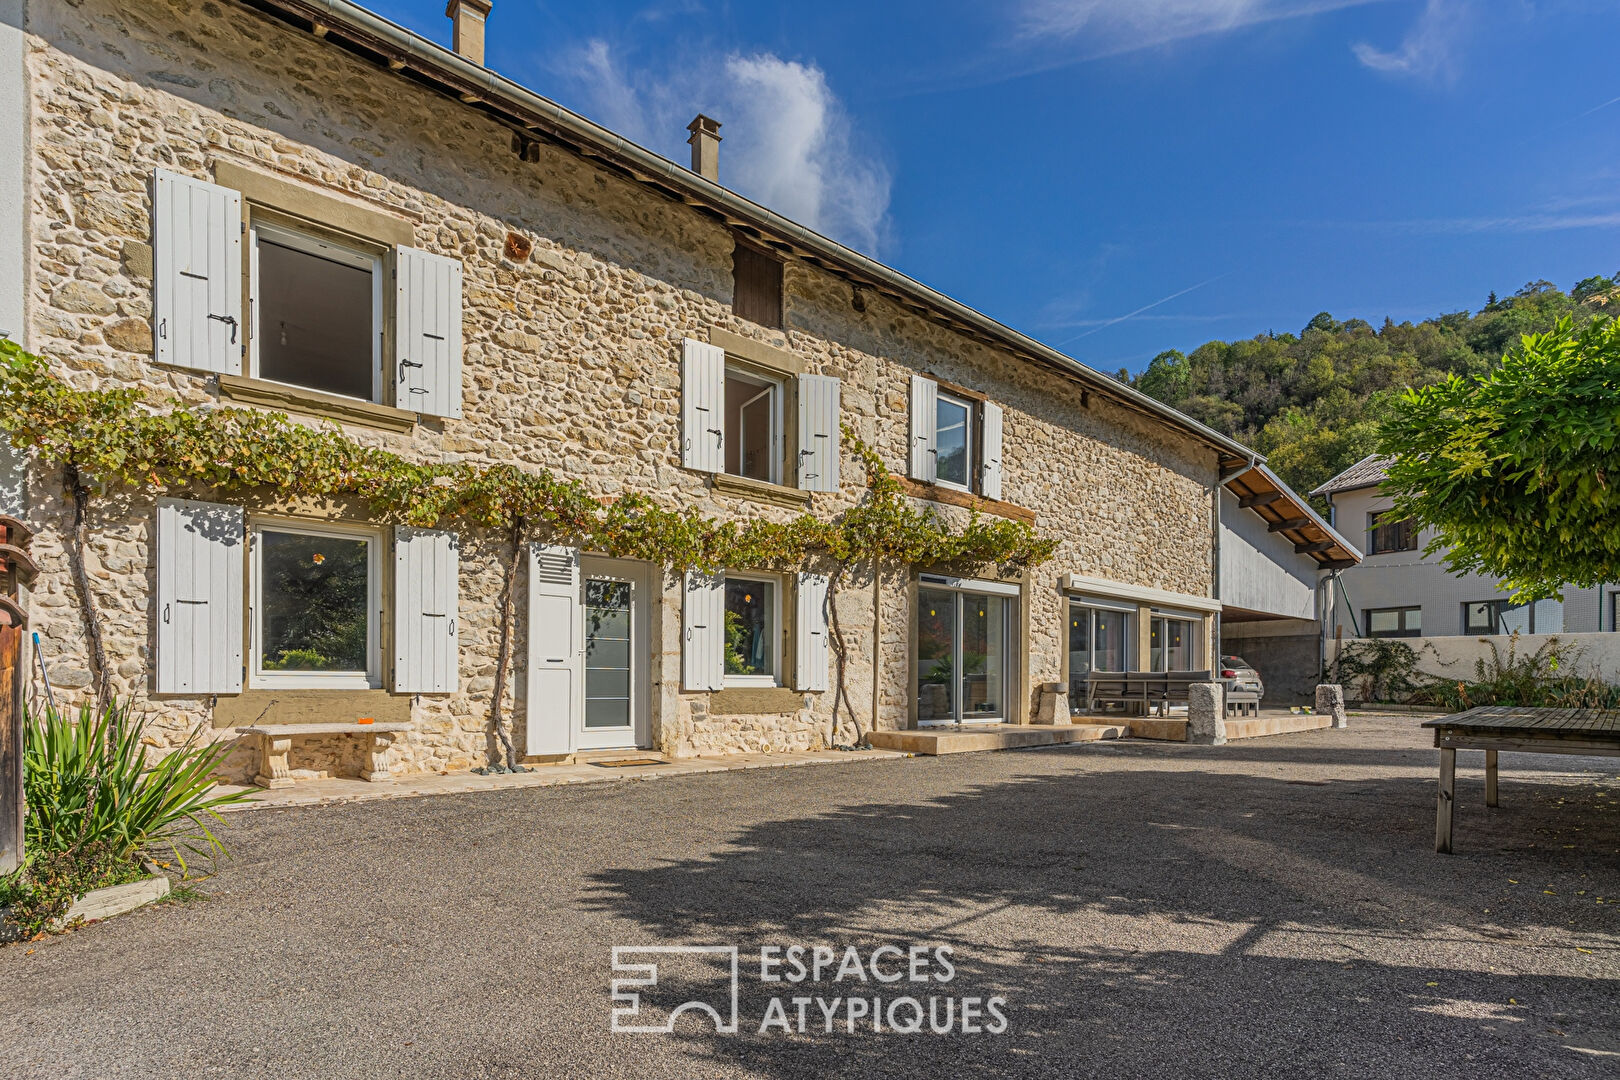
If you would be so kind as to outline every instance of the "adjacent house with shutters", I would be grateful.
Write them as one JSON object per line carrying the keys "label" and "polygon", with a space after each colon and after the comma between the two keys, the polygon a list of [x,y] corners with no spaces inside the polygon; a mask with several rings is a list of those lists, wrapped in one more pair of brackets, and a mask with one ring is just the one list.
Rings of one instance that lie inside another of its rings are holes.
{"label": "adjacent house with shutters", "polygon": [[[159,407],[233,405],[283,412],[422,461],[504,462],[579,479],[605,499],[631,492],[728,518],[833,515],[862,498],[862,472],[841,456],[839,425],[849,423],[905,480],[907,494],[961,520],[972,510],[1029,522],[1060,541],[1054,560],[1017,579],[964,579],[923,567],[838,596],[838,613],[855,655],[847,684],[868,725],[1029,722],[1043,699],[1092,667],[1210,669],[1216,650],[1222,482],[1255,462],[1248,449],[954,300],[725,188],[717,166],[718,124],[698,118],[690,171],[636,146],[482,66],[483,1],[452,2],[456,49],[446,49],[342,0],[21,1],[1,19],[0,202],[25,272],[0,279],[3,327],[81,386],[135,386]],[[159,715],[156,731],[175,743],[201,723],[227,739],[241,726],[366,718],[396,726],[395,771],[459,770],[489,761],[499,589],[508,555],[501,535],[385,527],[359,505],[243,499],[227,504],[203,491],[101,502],[90,524],[90,570],[117,692]],[[831,738],[825,581],[811,573],[674,576],[666,568],[538,543],[525,552],[511,706],[519,751],[536,761],[597,749],[647,748],[674,755],[810,748]],[[91,677],[64,541],[70,523],[57,474],[33,467],[23,500],[42,570],[30,601],[44,664],[60,694],[82,692]],[[340,737],[280,739],[278,770],[341,773],[372,768]]]}

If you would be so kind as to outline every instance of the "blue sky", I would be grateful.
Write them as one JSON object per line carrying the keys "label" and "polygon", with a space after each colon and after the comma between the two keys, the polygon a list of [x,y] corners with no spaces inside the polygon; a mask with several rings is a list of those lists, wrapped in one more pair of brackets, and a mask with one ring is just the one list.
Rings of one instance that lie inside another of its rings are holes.
{"label": "blue sky", "polygon": [[[675,160],[686,162],[685,125],[699,109],[722,120],[721,181],[1103,370],[1139,369],[1160,350],[1302,327],[1316,312],[1396,321],[1480,306],[1486,297],[1543,277],[1566,289],[1579,278],[1620,268],[1620,0],[834,0],[728,3],[705,0],[496,0],[489,28],[489,66]],[[369,0],[376,11],[440,42],[450,38],[442,0]]]}

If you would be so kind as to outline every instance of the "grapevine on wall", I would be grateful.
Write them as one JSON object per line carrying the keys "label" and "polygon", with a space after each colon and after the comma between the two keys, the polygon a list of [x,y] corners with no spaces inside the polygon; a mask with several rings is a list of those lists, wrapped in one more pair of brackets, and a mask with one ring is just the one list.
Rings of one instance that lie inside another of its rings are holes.
{"label": "grapevine on wall", "polygon": [[829,619],[837,668],[833,721],[835,743],[840,702],[860,734],[844,685],[848,653],[834,604],[839,585],[855,571],[929,565],[970,573],[989,567],[1014,574],[1049,559],[1057,543],[1024,523],[972,513],[959,528],[908,499],[877,453],[845,425],[842,439],[864,468],[866,495],[830,520],[804,512],[787,521],[721,520],[690,509],[672,510],[639,493],[601,499],[581,482],[505,464],[419,462],[349,439],[336,425],[310,426],[277,412],[209,406],[162,410],[137,388],[77,389],[53,372],[44,359],[0,338],[0,430],[43,465],[59,467],[75,512],[70,551],[98,701],[110,697],[98,616],[83,572],[88,501],[98,491],[250,493],[282,499],[356,498],[366,502],[379,523],[502,532],[511,548],[501,600],[501,629],[491,721],[511,768],[517,763],[501,714],[515,600],[513,587],[523,543],[537,539],[616,557],[649,561],[672,572],[732,569],[827,571]]}

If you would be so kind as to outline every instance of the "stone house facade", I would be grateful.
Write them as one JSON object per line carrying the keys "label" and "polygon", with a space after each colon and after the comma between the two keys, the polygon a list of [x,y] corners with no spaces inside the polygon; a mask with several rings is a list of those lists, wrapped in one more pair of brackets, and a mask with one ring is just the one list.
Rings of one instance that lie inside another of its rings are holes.
{"label": "stone house facade", "polygon": [[[18,314],[16,337],[79,386],[136,386],[166,408],[227,404],[285,412],[420,461],[505,462],[579,479],[604,498],[631,492],[726,518],[833,515],[862,497],[860,469],[838,446],[839,423],[850,424],[923,501],[960,520],[969,508],[1029,521],[1060,541],[1054,559],[1015,581],[961,581],[918,569],[842,590],[837,609],[854,656],[847,683],[864,723],[892,729],[932,722],[1030,721],[1044,687],[1065,685],[1075,664],[1210,668],[1221,463],[1253,456],[1217,434],[889,269],[748,202],[701,174],[656,158],[483,69],[475,23],[463,21],[460,56],[345,3],[290,0],[4,0],[0,44],[22,58],[2,88],[0,210],[17,203],[23,271],[0,280]],[[239,725],[370,718],[406,725],[393,746],[395,772],[462,770],[492,761],[491,712],[504,538],[375,526],[362,506],[221,502],[203,491],[120,494],[94,502],[87,562],[117,693],[155,716],[154,737],[173,746],[199,728],[228,739]],[[517,747],[535,762],[590,750],[643,747],[675,756],[814,748],[833,741],[825,624],[815,575],[732,574],[706,582],[537,543],[526,553],[509,701]],[[30,466],[22,499],[42,571],[29,602],[44,666],[59,694],[83,693],[91,676],[65,543],[71,515],[57,472]],[[346,739],[314,737],[294,744],[292,767],[342,775],[362,767]],[[245,747],[232,768],[248,777],[255,765]],[[464,0],[458,18],[489,13]]]}

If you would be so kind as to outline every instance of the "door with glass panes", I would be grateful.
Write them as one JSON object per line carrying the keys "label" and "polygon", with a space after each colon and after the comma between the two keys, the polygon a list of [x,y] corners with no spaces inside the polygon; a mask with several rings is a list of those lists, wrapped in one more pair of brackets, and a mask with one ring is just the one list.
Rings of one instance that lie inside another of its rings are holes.
{"label": "door with glass panes", "polygon": [[1011,597],[925,584],[918,591],[916,672],[917,718],[920,725],[1002,722],[1006,716],[1007,654],[1013,604]]}
{"label": "door with glass panes", "polygon": [[640,565],[587,557],[581,561],[580,594],[583,655],[583,700],[576,718],[575,745],[580,750],[630,748],[648,745],[650,584],[647,570]]}

